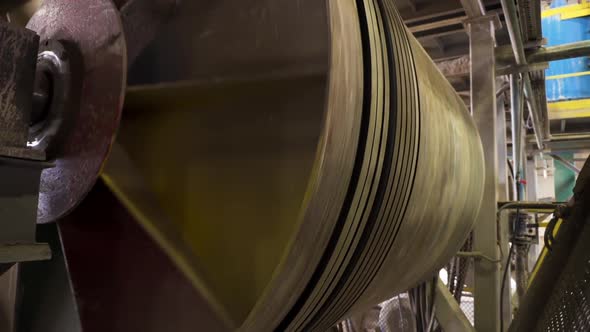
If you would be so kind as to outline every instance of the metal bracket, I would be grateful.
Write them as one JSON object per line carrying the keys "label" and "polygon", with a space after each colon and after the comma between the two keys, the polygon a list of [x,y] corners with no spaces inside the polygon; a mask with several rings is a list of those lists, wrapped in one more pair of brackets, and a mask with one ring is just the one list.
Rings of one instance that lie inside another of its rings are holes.
{"label": "metal bracket", "polygon": [[48,244],[44,243],[34,243],[30,244],[4,244],[0,245],[0,264],[4,264],[20,262],[24,262],[48,260],[52,258],[51,250]]}
{"label": "metal bracket", "polygon": [[436,286],[434,299],[435,313],[437,320],[445,332],[446,331],[469,332],[475,332],[475,328],[471,324],[455,299],[440,279],[439,279]]}
{"label": "metal bracket", "polygon": [[515,74],[532,72],[546,69],[550,66],[548,62],[537,63],[524,65],[511,65],[504,67],[496,69],[496,75],[498,76]]}
{"label": "metal bracket", "polygon": [[480,24],[485,23],[491,21],[493,22],[494,28],[496,30],[500,30],[503,26],[499,17],[498,13],[492,13],[494,14],[489,14],[481,16],[467,18],[467,19],[463,21],[463,25],[466,31],[469,31],[468,25],[473,24]]}
{"label": "metal bracket", "polygon": [[479,251],[474,251],[472,252],[459,252],[455,255],[459,257],[464,257],[478,259],[483,259],[492,263],[499,263],[503,260],[499,259],[497,260],[490,257],[486,255]]}

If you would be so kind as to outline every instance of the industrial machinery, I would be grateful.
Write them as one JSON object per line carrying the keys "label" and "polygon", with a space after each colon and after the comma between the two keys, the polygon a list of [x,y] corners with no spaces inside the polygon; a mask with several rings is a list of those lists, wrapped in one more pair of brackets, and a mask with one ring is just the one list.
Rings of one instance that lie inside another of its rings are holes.
{"label": "industrial machinery", "polygon": [[[1,8],[8,19],[0,24],[0,220],[0,265],[16,274],[11,330],[18,331],[295,331],[360,330],[349,318],[374,310],[385,301],[408,316],[417,331],[459,331],[475,329],[459,308],[466,288],[475,296],[475,328],[479,331],[506,331],[512,316],[510,305],[511,260],[514,256],[520,305],[527,304],[527,256],[540,224],[531,209],[563,207],[558,203],[523,202],[534,191],[528,187],[527,158],[550,142],[543,72],[530,59],[534,46],[538,58],[548,57],[538,42],[524,51],[521,33],[534,38],[535,26],[518,27],[517,10],[523,19],[527,1],[494,3],[463,0],[460,15],[448,10],[441,18],[458,22],[469,34],[470,98],[469,106],[443,74],[457,63],[434,63],[420,34],[438,23],[435,13],[418,27],[393,0],[228,0],[206,1],[150,0],[44,0],[22,7],[25,1],[12,1]],[[510,92],[512,185],[508,185],[505,107],[499,100]],[[514,55],[496,49],[495,31],[505,25]],[[446,283],[438,278],[442,268],[449,273]],[[496,76],[511,75],[496,88]],[[405,292],[409,294],[393,304],[391,298]],[[533,145],[525,139],[530,131]]]}

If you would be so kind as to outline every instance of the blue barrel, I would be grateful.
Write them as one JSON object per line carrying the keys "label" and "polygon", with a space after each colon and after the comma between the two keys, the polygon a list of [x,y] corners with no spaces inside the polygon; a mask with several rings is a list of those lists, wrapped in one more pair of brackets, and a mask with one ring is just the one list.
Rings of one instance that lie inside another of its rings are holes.
{"label": "blue barrel", "polygon": [[[590,71],[590,58],[586,56],[578,58],[555,61],[551,62],[546,72],[547,81],[546,86],[547,100],[550,102],[590,98],[590,76],[588,72]],[[544,36],[548,42],[548,46],[552,46],[581,41],[590,39],[590,16],[567,19],[562,19],[561,15],[558,14],[542,18],[542,27]],[[551,9],[562,7],[567,5],[567,0],[554,0],[551,5]],[[570,75],[579,73],[579,76],[560,78],[554,76],[561,75]]]}

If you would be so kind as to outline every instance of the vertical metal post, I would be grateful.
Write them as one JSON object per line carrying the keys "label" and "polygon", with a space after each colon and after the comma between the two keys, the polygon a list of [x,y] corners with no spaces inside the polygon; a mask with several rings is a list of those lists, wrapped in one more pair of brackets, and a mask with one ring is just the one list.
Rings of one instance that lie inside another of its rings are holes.
{"label": "vertical metal post", "polygon": [[[537,176],[536,161],[537,157],[534,155],[526,159],[525,169],[526,191],[526,200],[529,201],[534,202],[539,200],[537,193],[537,182],[538,184]],[[534,267],[541,250],[541,245],[533,243],[529,248],[528,263],[529,268],[531,269]]]}
{"label": "vertical metal post", "polygon": [[[515,179],[518,181],[521,178],[522,164],[521,156],[522,158],[521,139],[522,138],[521,131],[521,121],[522,115],[520,107],[521,103],[521,99],[519,79],[518,74],[511,74],[510,77],[511,112],[512,141],[513,145],[513,153],[512,153],[514,164]],[[523,197],[519,198],[523,200]]]}
{"label": "vertical metal post", "polygon": [[0,275],[0,313],[2,318],[0,321],[0,331],[15,331],[15,313],[17,297],[17,287],[18,269],[18,265],[13,265],[11,269]]}
{"label": "vertical metal post", "polygon": [[[485,16],[467,21],[470,37],[471,79],[471,109],[483,143],[486,170],[484,175],[485,179],[484,194],[480,212],[474,231],[474,251],[478,251],[495,260],[500,260],[500,254],[498,242],[498,230],[496,220],[496,209],[498,198],[498,169],[497,120],[497,114],[494,49],[495,45],[493,17]],[[500,264],[484,260],[475,260],[475,289],[475,329],[480,332],[500,332],[500,293],[501,273]]]}
{"label": "vertical metal post", "polygon": [[538,201],[537,188],[537,178],[536,171],[537,173],[536,164],[536,157],[532,156],[526,160],[526,200],[533,202]]}
{"label": "vertical metal post", "polygon": [[[509,201],[509,187],[513,184],[508,182],[508,166],[506,110],[505,107],[504,96],[500,96],[497,100],[497,108],[496,127],[497,135],[496,140],[498,156],[497,191],[497,199],[500,201]],[[506,262],[509,255],[502,255],[501,271],[500,269],[501,276],[505,275],[504,286],[501,290],[500,301],[502,301],[502,309],[500,314],[504,322],[505,329],[508,326],[511,319],[512,307],[511,309],[510,274],[510,266]],[[509,239],[508,214],[504,213],[501,217],[498,227],[500,251],[502,253],[508,253],[510,244]],[[503,272],[505,268],[509,269],[507,273]]]}
{"label": "vertical metal post", "polygon": [[508,151],[507,147],[506,114],[504,96],[500,96],[497,100],[496,111],[496,141],[498,157],[497,195],[497,199],[500,201],[509,201],[509,186],[511,185],[508,181]]}

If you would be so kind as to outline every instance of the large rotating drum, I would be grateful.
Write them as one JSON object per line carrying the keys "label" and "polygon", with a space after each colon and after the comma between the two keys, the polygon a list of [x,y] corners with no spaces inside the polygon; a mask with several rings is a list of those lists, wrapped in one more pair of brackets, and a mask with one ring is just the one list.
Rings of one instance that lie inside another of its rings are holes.
{"label": "large rotating drum", "polygon": [[140,58],[131,71],[121,129],[102,177],[143,226],[154,237],[232,329],[247,331],[324,331],[346,315],[364,309],[433,276],[461,246],[476,219],[482,195],[483,179],[483,156],[479,137],[465,105],[405,27],[391,0],[224,0],[216,1],[184,1],[177,19]]}

